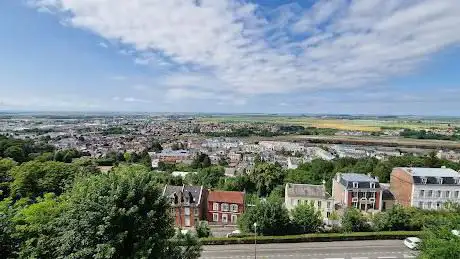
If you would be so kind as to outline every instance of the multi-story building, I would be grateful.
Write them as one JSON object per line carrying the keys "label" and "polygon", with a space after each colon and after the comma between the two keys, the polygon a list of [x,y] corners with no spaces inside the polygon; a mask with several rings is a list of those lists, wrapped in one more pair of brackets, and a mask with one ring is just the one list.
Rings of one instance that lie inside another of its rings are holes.
{"label": "multi-story building", "polygon": [[226,191],[210,191],[208,196],[207,203],[207,217],[208,221],[212,224],[236,225],[238,219],[244,211],[244,192]]}
{"label": "multi-story building", "polygon": [[397,203],[407,207],[415,207],[425,209],[433,209],[435,210],[442,209],[447,202],[460,202],[460,174],[453,169],[445,168],[415,168],[417,167],[405,168],[394,168],[390,177],[390,182],[391,190],[395,197]]}
{"label": "multi-story building", "polygon": [[382,188],[381,188],[377,177],[372,177],[369,175],[353,173],[338,173],[333,180],[333,188],[332,186],[334,200],[340,204],[343,208],[353,207],[365,212],[374,212],[381,211],[382,207]]}
{"label": "multi-story building", "polygon": [[207,194],[207,190],[200,186],[185,186],[187,185],[179,186],[165,185],[163,192],[163,196],[167,197],[171,204],[171,213],[175,219],[175,225],[180,227],[185,228],[193,227],[197,225],[199,221],[204,219],[204,215],[206,204],[205,202]]}
{"label": "multi-story building", "polygon": [[334,200],[329,193],[327,193],[324,185],[297,184],[287,183],[285,187],[285,206],[289,211],[301,204],[312,204],[316,210],[321,212],[322,217],[326,220],[330,218],[331,215],[334,210]]}

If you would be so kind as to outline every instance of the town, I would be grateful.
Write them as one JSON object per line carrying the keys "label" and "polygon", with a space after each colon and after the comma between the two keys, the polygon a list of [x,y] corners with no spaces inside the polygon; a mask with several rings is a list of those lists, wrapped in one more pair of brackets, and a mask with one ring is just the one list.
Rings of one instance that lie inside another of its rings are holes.
{"label": "town", "polygon": [[[54,173],[63,170],[82,170],[84,175],[99,174],[127,174],[138,171],[145,172],[153,178],[162,197],[167,201],[168,211],[175,228],[185,234],[192,233],[203,240],[223,239],[225,243],[234,240],[251,240],[253,233],[266,236],[303,235],[310,233],[367,233],[371,231],[394,231],[392,238],[405,238],[404,245],[415,250],[421,233],[432,224],[448,228],[456,234],[455,218],[460,200],[460,154],[452,141],[441,140],[419,143],[417,139],[396,146],[391,143],[358,143],[356,139],[326,142],[313,141],[302,136],[359,136],[367,142],[368,131],[349,131],[289,125],[271,122],[253,124],[203,121],[201,115],[13,115],[2,117],[1,162],[3,170],[1,195],[5,202],[23,197],[36,197],[48,192],[58,194],[66,192],[65,182],[79,177],[71,174],[63,178]],[[452,127],[447,131],[437,130],[437,135],[456,136],[458,128]],[[417,256],[416,250],[399,251],[408,259]],[[203,257],[218,257],[220,252],[205,250]],[[33,182],[29,180],[35,169],[42,171]],[[405,140],[404,136],[393,135],[391,140]],[[405,129],[393,129],[392,134],[403,133]],[[443,148],[444,143],[455,146]],[[58,184],[44,185],[45,181]],[[389,134],[385,128],[380,134]],[[452,223],[443,224],[446,220]]]}

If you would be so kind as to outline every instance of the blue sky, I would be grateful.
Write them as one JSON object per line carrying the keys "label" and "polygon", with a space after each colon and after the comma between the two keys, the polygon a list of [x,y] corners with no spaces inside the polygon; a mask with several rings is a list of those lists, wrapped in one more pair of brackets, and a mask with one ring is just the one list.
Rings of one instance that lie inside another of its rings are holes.
{"label": "blue sky", "polygon": [[243,1],[229,0],[4,0],[0,2],[0,30],[3,36],[0,40],[0,110],[79,111],[213,112],[318,113],[450,115],[460,115],[460,0],[321,0],[317,1],[261,0]]}

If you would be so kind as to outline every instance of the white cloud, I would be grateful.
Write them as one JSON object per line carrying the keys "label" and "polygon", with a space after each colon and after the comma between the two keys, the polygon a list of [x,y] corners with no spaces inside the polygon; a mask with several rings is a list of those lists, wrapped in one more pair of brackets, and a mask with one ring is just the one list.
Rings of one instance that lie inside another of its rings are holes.
{"label": "white cloud", "polygon": [[[360,1],[330,0],[319,0],[310,10],[303,10],[295,5],[281,6],[269,14],[277,19],[264,19],[264,9],[254,4],[235,0],[201,0],[199,7],[194,0],[77,0],[35,0],[36,6],[59,12],[73,26],[91,31],[110,41],[117,41],[136,50],[131,53],[138,64],[155,64],[160,67],[193,67],[194,72],[190,74],[179,71],[159,80],[172,89],[167,92],[168,98],[177,99],[185,96],[196,99],[237,100],[254,95],[364,86],[413,71],[430,56],[443,49],[460,43],[460,0],[364,0]],[[292,37],[290,33],[296,33],[298,37]]]}
{"label": "white cloud", "polygon": [[108,48],[109,47],[106,43],[102,42],[98,42],[100,43],[98,45],[103,48]]}
{"label": "white cloud", "polygon": [[125,102],[136,103],[151,103],[151,101],[150,100],[140,99],[132,97],[127,97],[123,98],[124,103]]}

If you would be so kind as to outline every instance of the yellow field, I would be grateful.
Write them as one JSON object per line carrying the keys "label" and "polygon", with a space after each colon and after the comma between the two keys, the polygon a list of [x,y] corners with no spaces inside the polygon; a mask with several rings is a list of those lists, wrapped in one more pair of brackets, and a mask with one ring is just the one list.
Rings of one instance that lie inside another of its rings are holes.
{"label": "yellow field", "polygon": [[[252,123],[256,122],[261,123],[269,123],[291,125],[300,125],[305,127],[328,128],[341,130],[374,132],[382,130],[382,127],[407,128],[417,130],[432,128],[444,129],[449,127],[449,123],[440,121],[423,121],[407,120],[409,121],[401,120],[364,120],[336,119],[323,119],[310,117],[270,116],[224,116],[220,117],[201,118],[201,122],[235,122],[233,123],[241,122]],[[459,122],[455,122],[450,126],[459,126]]]}

